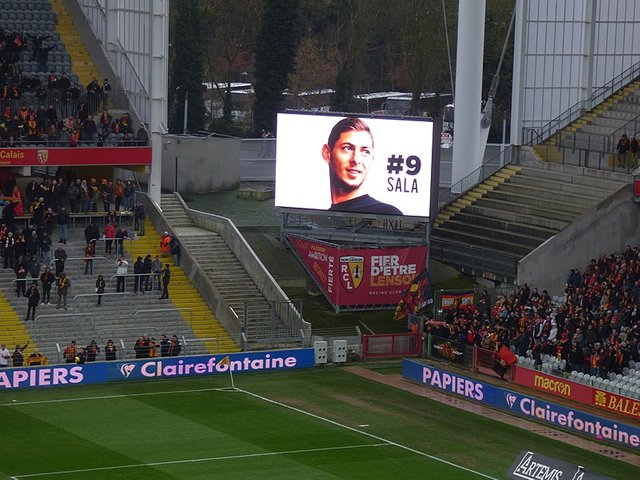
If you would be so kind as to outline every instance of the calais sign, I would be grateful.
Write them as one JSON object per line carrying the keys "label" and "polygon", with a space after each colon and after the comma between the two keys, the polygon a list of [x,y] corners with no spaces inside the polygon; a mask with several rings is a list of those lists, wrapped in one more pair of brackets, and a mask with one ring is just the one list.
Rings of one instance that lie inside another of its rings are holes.
{"label": "calais sign", "polygon": [[560,427],[590,437],[597,440],[620,445],[636,450],[640,450],[640,428],[556,404],[534,397],[461,376],[413,360],[403,359],[403,377],[438,390],[453,393],[512,414],[545,424]]}
{"label": "calais sign", "polygon": [[91,148],[75,147],[73,148],[0,148],[0,166],[73,166],[96,165],[150,165],[152,157],[152,147],[97,147]]}
{"label": "calais sign", "polygon": [[124,362],[100,362],[66,366],[43,366],[0,370],[0,391],[4,390],[102,383],[112,381],[135,380],[154,378],[170,378],[187,376],[224,374],[229,372],[238,373],[310,368],[314,366],[314,353],[312,348],[287,350],[184,357],[165,357]]}

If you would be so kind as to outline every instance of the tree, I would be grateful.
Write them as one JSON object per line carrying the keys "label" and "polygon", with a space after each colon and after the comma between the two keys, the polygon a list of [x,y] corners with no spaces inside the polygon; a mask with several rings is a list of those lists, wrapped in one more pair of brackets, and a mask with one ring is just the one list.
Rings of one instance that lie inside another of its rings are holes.
{"label": "tree", "polygon": [[188,114],[187,123],[189,131],[196,131],[203,130],[205,126],[205,109],[202,96],[203,90],[203,55],[202,28],[200,10],[197,0],[183,0],[179,2],[172,2],[173,9],[172,14],[174,18],[172,31],[170,36],[172,44],[169,94],[171,107],[170,111],[169,130],[174,133],[183,133],[184,102],[188,93]]}
{"label": "tree", "polygon": [[275,131],[277,114],[281,109],[283,101],[283,93],[289,84],[289,75],[294,72],[296,64],[296,54],[299,42],[298,15],[299,0],[282,0],[277,2],[268,0],[264,0],[261,19],[261,26],[257,38],[255,52],[255,98],[253,110],[254,131],[257,135],[262,129],[269,131]]}
{"label": "tree", "polygon": [[[260,0],[245,0],[241,2],[234,0],[200,0],[203,25],[203,38],[202,42],[205,47],[205,68],[204,77],[210,88],[206,100],[212,115],[210,129],[219,133],[237,135],[242,129],[236,124],[233,111],[239,109],[238,105],[233,105],[231,84],[235,82],[251,82],[254,62],[253,48],[255,43],[260,7]],[[222,105],[222,116],[218,113]]]}

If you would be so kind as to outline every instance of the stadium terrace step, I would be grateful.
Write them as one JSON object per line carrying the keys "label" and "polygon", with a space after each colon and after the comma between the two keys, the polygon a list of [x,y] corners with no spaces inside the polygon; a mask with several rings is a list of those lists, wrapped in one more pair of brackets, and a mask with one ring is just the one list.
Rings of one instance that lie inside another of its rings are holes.
{"label": "stadium terrace step", "polygon": [[581,216],[575,213],[563,211],[561,210],[555,211],[530,205],[519,204],[515,204],[512,202],[495,199],[484,198],[477,201],[475,205],[480,206],[509,211],[520,214],[541,216],[552,219],[570,222]]}
{"label": "stadium terrace step", "polygon": [[527,222],[519,222],[515,220],[509,220],[497,218],[493,218],[487,215],[479,216],[475,214],[471,210],[459,213],[453,222],[461,222],[467,225],[472,225],[477,224],[489,229],[500,231],[507,231],[508,229],[517,234],[538,238],[545,240],[556,233],[557,229],[533,225]]}
{"label": "stadium terrace step", "polygon": [[[196,228],[187,211],[175,195],[171,194],[161,195],[161,208],[165,219],[172,228],[189,227],[179,233],[182,246],[189,251],[207,277],[227,304],[239,315],[243,316],[246,302],[253,304],[262,303],[268,306],[269,304],[257,287],[245,269],[219,234],[205,230]],[[247,315],[247,328],[251,342],[262,332],[270,331],[273,321],[270,314],[264,315],[257,315],[250,309]]]}
{"label": "stadium terrace step", "polygon": [[[170,302],[180,311],[185,321],[190,325],[197,339],[202,339],[204,347],[211,353],[217,353],[221,351],[227,351],[232,352],[239,351],[239,347],[222,327],[199,293],[193,286],[180,267],[172,267],[172,276],[169,291]],[[154,257],[160,254],[160,237],[148,219],[145,224],[145,235],[140,242],[132,242],[130,248],[132,257],[144,256],[148,253]],[[220,346],[224,346],[227,350],[216,350]],[[215,338],[217,341],[208,341],[203,339]]]}
{"label": "stadium terrace step", "polygon": [[472,215],[485,218],[489,221],[508,221],[514,223],[519,223],[527,225],[532,228],[538,227],[555,232],[559,231],[566,227],[571,222],[542,217],[538,215],[528,215],[516,212],[500,209],[496,209],[479,205],[472,205],[467,208],[466,212],[463,212],[462,215]]}
{"label": "stadium terrace step", "polygon": [[29,349],[24,352],[25,357],[31,353],[38,350],[38,345],[30,336],[23,323],[3,292],[0,292],[0,343],[5,344],[10,351],[13,351],[15,345],[19,344],[22,346],[29,342]]}
{"label": "stadium terrace step", "polygon": [[[95,339],[102,349],[108,337],[114,339],[121,350],[120,340],[124,341],[126,357],[133,357],[133,345],[137,337],[145,333],[158,339],[161,334],[183,336],[189,339],[188,352],[192,354],[213,351],[214,345],[220,345],[221,351],[237,351],[239,347],[231,340],[224,337],[225,333],[221,327],[212,328],[212,313],[179,268],[174,268],[170,290],[172,297],[179,297],[179,291],[183,292],[184,304],[179,304],[159,301],[160,292],[156,290],[145,294],[133,295],[133,278],[127,279],[127,294],[115,295],[115,256],[94,259],[94,275],[84,275],[84,263],[82,259],[85,246],[82,228],[70,229],[69,242],[64,246],[69,258],[65,267],[65,272],[71,280],[71,291],[68,297],[68,310],[56,309],[57,298],[54,287],[51,305],[38,306],[36,313],[36,322],[20,322],[26,315],[26,300],[15,295],[15,273],[9,269],[0,269],[0,285],[8,303],[4,308],[0,300],[0,316],[5,322],[9,311],[13,310],[21,326],[40,350],[54,362],[60,360],[58,345],[63,349],[69,340],[75,339],[81,347]],[[102,274],[107,282],[106,293],[102,299],[102,306],[96,306],[95,283],[98,274]],[[141,251],[152,253],[159,250],[159,238],[156,233],[157,243],[153,241],[154,251],[142,247]],[[128,253],[136,254],[136,240],[125,246]],[[216,341],[205,344],[200,338],[216,337]],[[102,257],[103,245],[99,244],[97,255]],[[129,257],[129,273],[132,273],[133,260]],[[152,228],[148,222],[147,229],[151,234]],[[183,307],[191,310],[177,310]]]}
{"label": "stadium terrace step", "polygon": [[544,209],[561,210],[571,213],[579,214],[585,211],[585,206],[577,203],[570,203],[569,200],[575,197],[568,197],[563,200],[554,200],[546,196],[542,197],[529,195],[525,192],[516,193],[501,190],[497,190],[487,194],[486,198],[493,200],[500,200],[517,204],[518,203],[526,203],[526,204]]}
{"label": "stadium terrace step", "polygon": [[50,0],[51,9],[55,13],[56,19],[56,30],[60,36],[61,41],[65,46],[66,51],[68,52],[73,66],[72,70],[78,77],[80,83],[84,86],[88,85],[94,77],[99,77],[98,72],[80,37],[66,8],[62,0]]}
{"label": "stadium terrace step", "polygon": [[500,171],[485,182],[454,201],[439,213],[432,237],[448,258],[458,255],[458,264],[463,265],[461,258],[470,255],[471,249],[476,248],[478,252],[491,251],[502,254],[491,261],[499,262],[506,254],[518,259],[523,257],[591,209],[627,184],[614,176],[605,179],[602,172],[591,172],[575,167],[553,166],[543,163],[526,162],[516,174],[507,176]]}
{"label": "stadium terrace step", "polygon": [[523,257],[536,247],[540,242],[531,241],[526,244],[516,243],[510,242],[499,236],[498,232],[484,236],[479,235],[466,231],[468,230],[461,231],[448,228],[449,222],[444,225],[446,226],[441,227],[434,231],[433,238],[445,241],[463,244],[469,246],[476,246],[485,249],[489,249],[516,256],[520,258]]}

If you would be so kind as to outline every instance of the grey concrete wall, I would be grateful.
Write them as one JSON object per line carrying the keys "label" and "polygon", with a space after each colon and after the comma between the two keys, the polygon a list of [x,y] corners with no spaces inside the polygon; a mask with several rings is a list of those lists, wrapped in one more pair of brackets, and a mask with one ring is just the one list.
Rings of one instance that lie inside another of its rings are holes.
{"label": "grey concrete wall", "polygon": [[[242,326],[240,320],[235,316],[221,295],[202,270],[196,258],[196,252],[192,252],[181,243],[181,266],[190,280],[201,295],[205,302],[214,313],[216,317],[233,339],[240,345],[242,344]],[[173,231],[167,223],[157,205],[151,201],[147,194],[138,193],[136,200],[145,203],[148,216],[157,231],[168,231],[180,240],[180,236]]]}
{"label": "grey concrete wall", "polygon": [[206,193],[235,188],[239,185],[240,175],[240,152],[241,142],[240,138],[198,137],[174,135],[163,135],[162,165],[162,190],[175,191],[176,181],[176,164],[177,166],[177,191],[184,193]]}
{"label": "grey concrete wall", "polygon": [[592,258],[596,258],[603,253],[608,254],[622,251],[626,245],[640,245],[640,205],[633,202],[632,185],[628,185],[607,199],[556,235],[548,240],[520,261],[518,272],[518,284],[527,283],[540,289],[547,289],[551,295],[562,295],[569,271],[573,268],[577,268],[582,272]]}

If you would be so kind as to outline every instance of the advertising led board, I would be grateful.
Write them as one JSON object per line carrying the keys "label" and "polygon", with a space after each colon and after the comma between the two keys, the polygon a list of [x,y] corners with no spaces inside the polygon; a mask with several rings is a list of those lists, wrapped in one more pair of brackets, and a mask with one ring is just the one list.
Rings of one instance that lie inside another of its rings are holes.
{"label": "advertising led board", "polygon": [[437,390],[459,395],[463,397],[523,418],[536,421],[554,427],[561,427],[602,442],[620,445],[637,451],[640,447],[640,428],[634,425],[608,419],[566,406],[550,402],[525,394],[466,377],[409,359],[403,359],[402,374],[404,378]]}
{"label": "advertising led board", "polygon": [[353,249],[293,236],[289,236],[292,245],[329,301],[336,306],[377,305],[397,304],[403,293],[410,285],[415,277],[425,268],[427,255],[427,246],[421,246],[374,249]]}
{"label": "advertising led board", "polygon": [[281,207],[362,214],[399,215],[418,217],[428,217],[430,213],[432,184],[434,123],[428,120],[355,117],[283,113],[278,115],[275,206]]}
{"label": "advertising led board", "polygon": [[232,373],[257,372],[310,368],[314,366],[314,352],[311,348],[285,350],[177,357],[165,357],[117,362],[102,362],[66,365],[29,367],[10,369],[1,369],[0,374],[0,391],[16,389],[38,388],[102,383],[115,381],[168,378],[189,376],[216,375]]}

